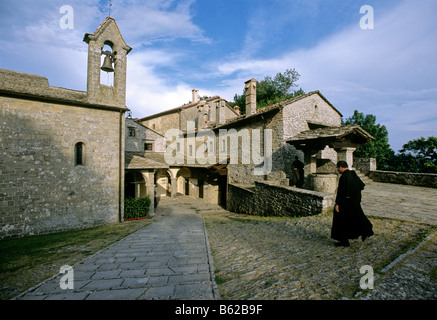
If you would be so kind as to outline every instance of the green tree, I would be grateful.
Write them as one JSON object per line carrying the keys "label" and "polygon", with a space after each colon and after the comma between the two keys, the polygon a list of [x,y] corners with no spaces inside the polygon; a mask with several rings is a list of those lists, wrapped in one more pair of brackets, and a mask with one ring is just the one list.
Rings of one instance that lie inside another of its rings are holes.
{"label": "green tree", "polygon": [[395,171],[412,172],[433,173],[437,173],[437,137],[431,136],[426,139],[423,137],[407,142],[395,157],[391,160],[391,169]]}
{"label": "green tree", "polygon": [[[297,86],[297,82],[300,76],[300,74],[294,69],[287,69],[285,72],[276,74],[274,78],[267,76],[257,84],[257,109],[261,108],[281,102],[299,95],[304,94],[304,92],[301,88],[298,90],[291,90]],[[246,106],[245,95],[244,91],[242,95],[235,94],[233,103],[230,104],[233,106],[238,105],[240,109],[241,114],[246,114]]]}
{"label": "green tree", "polygon": [[383,170],[388,170],[390,162],[394,156],[394,151],[390,147],[388,140],[388,132],[385,126],[376,123],[376,116],[370,114],[366,115],[355,110],[353,116],[347,118],[344,124],[349,125],[358,125],[373,136],[375,140],[364,144],[354,152],[354,157],[369,158],[376,158],[378,169]]}

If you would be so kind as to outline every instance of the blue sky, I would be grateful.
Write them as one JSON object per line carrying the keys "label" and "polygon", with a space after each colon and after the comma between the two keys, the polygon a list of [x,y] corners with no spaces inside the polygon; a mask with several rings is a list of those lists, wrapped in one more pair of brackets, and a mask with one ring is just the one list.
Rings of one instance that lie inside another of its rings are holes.
{"label": "blue sky", "polygon": [[[340,110],[346,119],[356,110],[376,116],[377,122],[388,127],[391,148],[397,152],[408,140],[437,135],[437,11],[437,1],[433,0],[250,0],[141,0],[112,0],[111,15],[116,20],[125,40],[133,49],[128,56],[127,105],[132,111],[134,117],[142,117],[184,104],[191,100],[191,89],[198,88],[201,96],[219,95],[232,102],[235,93],[242,94],[245,80],[255,77],[259,80],[294,67],[301,75],[298,85],[306,91],[318,90]],[[0,0],[0,67],[48,77],[49,85],[86,91],[87,44],[82,41],[84,33],[93,33],[108,14],[109,1],[71,1],[64,0],[26,1]],[[363,30],[360,26],[362,5],[371,5],[374,15],[374,29]],[[61,29],[59,21],[65,15],[59,11],[64,4],[73,7],[73,29]]]}

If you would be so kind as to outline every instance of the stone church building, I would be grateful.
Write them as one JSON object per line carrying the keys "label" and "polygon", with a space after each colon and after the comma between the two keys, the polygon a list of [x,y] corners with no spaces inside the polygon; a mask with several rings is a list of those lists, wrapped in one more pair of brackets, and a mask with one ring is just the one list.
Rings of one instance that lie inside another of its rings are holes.
{"label": "stone church building", "polygon": [[[87,91],[83,92],[49,86],[47,78],[23,73],[0,69],[0,237],[26,235],[119,222],[123,216],[124,186],[125,112],[129,110],[125,106],[126,82],[126,56],[132,50],[125,42],[113,18],[107,18],[93,34],[86,34],[84,40],[88,45]],[[102,85],[100,79],[102,52],[104,46],[111,48],[114,59],[114,86]]]}
{"label": "stone church building", "polygon": [[[317,90],[262,109],[256,109],[256,79],[245,82],[246,114],[242,115],[225,100],[219,97],[201,98],[197,89],[192,90],[192,101],[188,104],[140,119],[133,118],[125,104],[127,55],[133,49],[126,44],[114,19],[108,17],[93,34],[85,34],[84,39],[88,46],[87,92],[82,92],[49,86],[47,78],[8,70],[0,69],[0,237],[27,235],[122,222],[125,198],[149,196],[152,200],[151,214],[161,197],[175,197],[179,194],[202,198],[210,203],[222,205],[233,211],[252,214],[297,215],[317,214],[331,205],[337,181],[334,162],[343,159],[353,166],[352,152],[362,144],[374,138],[358,126],[341,126],[341,113]],[[296,156],[304,165],[304,185],[300,188],[292,187],[294,178],[292,163]],[[101,67],[113,75],[113,85],[101,84]]]}

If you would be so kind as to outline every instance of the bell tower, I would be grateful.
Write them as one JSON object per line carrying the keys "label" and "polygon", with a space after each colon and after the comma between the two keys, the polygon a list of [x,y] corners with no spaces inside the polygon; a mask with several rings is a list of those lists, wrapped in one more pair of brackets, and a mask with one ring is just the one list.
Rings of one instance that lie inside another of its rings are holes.
{"label": "bell tower", "polygon": [[[126,44],[114,19],[108,16],[93,34],[86,33],[83,40],[88,44],[87,92],[87,99],[89,103],[108,106],[125,107],[126,97],[126,88],[127,54],[133,49]],[[101,84],[100,77],[101,70],[114,73],[114,80],[112,86]],[[104,47],[112,49],[104,51]],[[102,55],[104,59],[102,66]]]}

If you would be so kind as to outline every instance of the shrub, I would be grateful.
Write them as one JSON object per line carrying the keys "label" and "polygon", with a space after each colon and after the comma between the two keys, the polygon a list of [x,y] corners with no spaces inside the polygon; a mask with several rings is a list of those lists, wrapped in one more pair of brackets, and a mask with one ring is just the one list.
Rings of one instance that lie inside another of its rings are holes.
{"label": "shrub", "polygon": [[151,201],[149,197],[144,197],[146,198],[126,198],[124,204],[124,219],[132,219],[136,218],[147,217],[149,212],[150,208]]}

